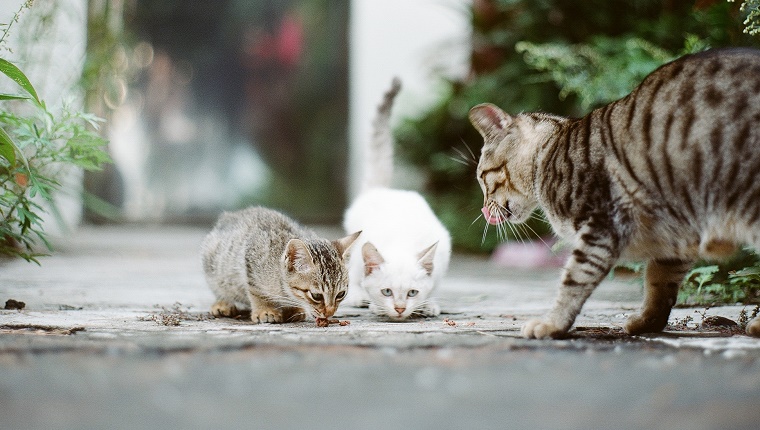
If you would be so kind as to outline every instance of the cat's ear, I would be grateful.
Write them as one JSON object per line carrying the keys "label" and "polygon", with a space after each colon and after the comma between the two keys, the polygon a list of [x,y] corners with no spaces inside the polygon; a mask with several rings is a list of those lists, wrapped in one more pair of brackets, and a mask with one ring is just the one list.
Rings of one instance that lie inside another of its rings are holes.
{"label": "cat's ear", "polygon": [[502,134],[511,126],[514,121],[512,117],[495,105],[489,103],[485,103],[474,106],[470,111],[469,116],[470,121],[474,127],[483,137],[487,143],[495,139],[498,135]]}
{"label": "cat's ear", "polygon": [[350,246],[354,243],[361,233],[361,230],[350,235],[332,242],[336,248],[338,252],[344,260],[348,257]]}
{"label": "cat's ear", "polygon": [[289,272],[303,273],[307,273],[314,269],[314,263],[310,253],[304,242],[298,239],[291,239],[287,244],[282,259],[286,267]]}
{"label": "cat's ear", "polygon": [[431,275],[434,267],[433,262],[438,242],[425,249],[418,254],[418,262],[422,268],[426,271],[428,275]]}
{"label": "cat's ear", "polygon": [[385,262],[385,261],[379,252],[374,245],[367,241],[362,248],[362,253],[364,264],[364,272],[365,276],[369,275],[379,268],[381,264]]}

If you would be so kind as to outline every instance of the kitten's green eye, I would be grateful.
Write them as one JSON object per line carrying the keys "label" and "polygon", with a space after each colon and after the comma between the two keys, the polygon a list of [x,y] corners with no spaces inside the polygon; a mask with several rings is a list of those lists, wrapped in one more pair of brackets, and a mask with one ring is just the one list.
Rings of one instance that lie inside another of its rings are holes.
{"label": "kitten's green eye", "polygon": [[392,296],[392,292],[391,289],[387,288],[383,289],[381,291],[382,295],[388,297]]}
{"label": "kitten's green eye", "polygon": [[320,302],[323,301],[323,295],[320,293],[315,293],[310,291],[310,293],[312,300],[316,302]]}
{"label": "kitten's green eye", "polygon": [[408,297],[415,297],[420,292],[417,290],[413,290],[415,289],[408,291]]}
{"label": "kitten's green eye", "polygon": [[340,291],[336,296],[336,300],[341,300],[345,297],[346,293],[345,291]]}

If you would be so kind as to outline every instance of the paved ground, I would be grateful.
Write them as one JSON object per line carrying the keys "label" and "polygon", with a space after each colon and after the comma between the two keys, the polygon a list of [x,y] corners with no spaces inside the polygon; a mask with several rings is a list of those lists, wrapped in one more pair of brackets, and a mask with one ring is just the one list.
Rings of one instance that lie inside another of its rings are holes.
{"label": "paved ground", "polygon": [[[439,318],[393,323],[380,320],[361,309],[340,309],[340,317],[351,322],[347,327],[316,328],[312,322],[280,325],[252,325],[244,321],[209,318],[206,312],[213,299],[202,278],[197,249],[205,230],[181,227],[89,227],[57,245],[60,252],[42,260],[42,267],[18,261],[0,263],[0,305],[10,298],[27,303],[23,311],[0,310],[0,429],[43,428],[331,428],[584,428],[751,429],[760,428],[760,339],[726,335],[718,331],[675,331],[656,336],[628,337],[620,334],[620,326],[641,300],[640,287],[633,281],[608,280],[592,295],[568,340],[530,341],[518,337],[519,326],[528,318],[543,314],[552,303],[558,270],[508,270],[476,257],[456,256],[439,296],[445,313]],[[741,306],[710,309],[709,314],[737,319]],[[677,323],[689,315],[701,320],[695,309],[677,309],[670,320]]]}

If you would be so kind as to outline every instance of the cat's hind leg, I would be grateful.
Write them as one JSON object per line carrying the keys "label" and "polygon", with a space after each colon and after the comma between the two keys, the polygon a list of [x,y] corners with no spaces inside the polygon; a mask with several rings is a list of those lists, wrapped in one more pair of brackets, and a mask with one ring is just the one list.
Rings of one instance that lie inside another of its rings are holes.
{"label": "cat's hind leg", "polygon": [[684,277],[692,267],[694,261],[675,259],[656,259],[650,261],[647,266],[645,276],[645,297],[640,313],[630,316],[624,327],[625,332],[632,335],[646,333],[661,332],[667,324],[671,309],[676,301],[679,288],[683,281]]}

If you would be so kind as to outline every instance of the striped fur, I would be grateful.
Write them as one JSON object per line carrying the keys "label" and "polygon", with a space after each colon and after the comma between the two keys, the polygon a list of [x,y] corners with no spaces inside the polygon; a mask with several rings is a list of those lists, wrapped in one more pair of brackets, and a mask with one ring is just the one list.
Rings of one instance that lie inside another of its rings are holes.
{"label": "striped fur", "polygon": [[329,318],[334,314],[339,304],[345,297],[348,286],[348,272],[345,265],[349,249],[360,233],[355,233],[339,240],[331,242],[302,227],[287,217],[273,210],[257,207],[223,214],[212,231],[206,237],[202,245],[203,266],[207,281],[216,298],[211,311],[216,316],[237,316],[239,307],[251,309],[251,320],[255,323],[277,323],[303,320],[307,317]]}
{"label": "striped fur", "polygon": [[[574,250],[565,265],[555,306],[543,320],[529,321],[523,328],[524,337],[559,337],[569,330],[587,298],[620,258],[648,261],[644,302],[640,314],[630,317],[624,329],[630,334],[661,331],[665,326],[683,278],[698,257],[711,259],[729,256],[742,243],[760,249],[760,51],[738,48],[714,50],[683,57],[654,71],[629,95],[575,120],[538,113],[510,116],[489,103],[472,108],[470,119],[485,141],[476,175],[485,195],[484,212],[489,223],[523,222],[540,205],[558,235],[570,239]],[[760,336],[760,319],[753,320],[747,333]]]}

